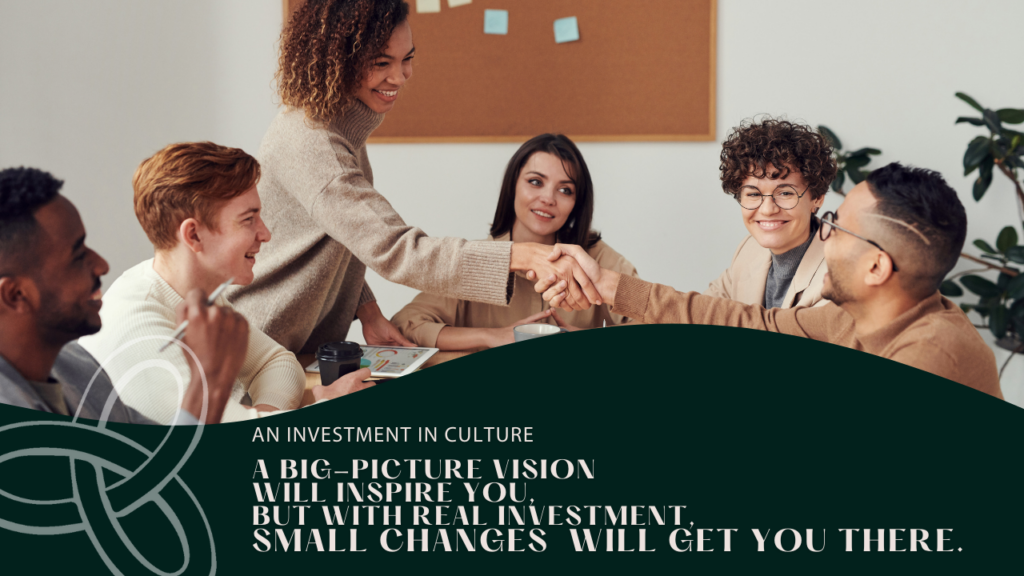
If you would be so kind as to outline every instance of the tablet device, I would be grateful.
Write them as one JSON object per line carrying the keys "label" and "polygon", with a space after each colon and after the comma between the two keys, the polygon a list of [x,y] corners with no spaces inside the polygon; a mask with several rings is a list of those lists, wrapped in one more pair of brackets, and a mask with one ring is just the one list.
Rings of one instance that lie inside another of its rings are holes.
{"label": "tablet device", "polygon": [[[440,350],[436,348],[412,347],[389,347],[361,345],[362,355],[360,363],[361,368],[370,368],[372,377],[383,378],[393,378],[410,374],[416,370],[428,359]],[[306,367],[307,372],[319,373],[318,361]]]}

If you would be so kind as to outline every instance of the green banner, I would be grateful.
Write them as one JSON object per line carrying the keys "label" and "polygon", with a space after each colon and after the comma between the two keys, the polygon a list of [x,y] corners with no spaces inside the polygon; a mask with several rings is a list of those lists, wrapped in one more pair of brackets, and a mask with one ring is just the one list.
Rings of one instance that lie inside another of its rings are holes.
{"label": "green banner", "polygon": [[785,573],[790,574],[986,574],[1018,571],[1024,500],[1020,443],[1024,410],[961,385],[864,353],[797,338],[740,329],[695,326],[633,326],[542,338],[475,354],[331,402],[252,422],[199,427],[150,427],[82,421],[0,405],[0,531],[6,574],[240,574],[399,572],[530,574],[673,570],[699,574]]}

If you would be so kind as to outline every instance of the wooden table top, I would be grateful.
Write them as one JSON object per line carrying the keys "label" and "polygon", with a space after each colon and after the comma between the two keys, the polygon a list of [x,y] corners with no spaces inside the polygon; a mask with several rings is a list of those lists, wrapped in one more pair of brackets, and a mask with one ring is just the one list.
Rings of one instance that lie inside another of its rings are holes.
{"label": "wooden table top", "polygon": [[[420,369],[428,368],[457,358],[469,355],[476,350],[471,351],[440,351],[426,361]],[[305,372],[306,382],[306,386],[303,397],[302,406],[306,406],[311,404],[315,401],[312,394],[312,388],[321,384],[320,379],[320,373]],[[315,354],[298,354],[297,358],[300,364],[304,369],[315,361]]]}

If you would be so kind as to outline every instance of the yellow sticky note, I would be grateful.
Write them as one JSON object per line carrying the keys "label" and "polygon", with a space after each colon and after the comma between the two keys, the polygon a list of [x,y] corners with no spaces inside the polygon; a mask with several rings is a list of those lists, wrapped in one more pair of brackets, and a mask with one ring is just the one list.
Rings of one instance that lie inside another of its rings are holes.
{"label": "yellow sticky note", "polygon": [[435,13],[441,11],[441,0],[416,0],[417,13]]}
{"label": "yellow sticky note", "polygon": [[471,4],[473,0],[448,0],[448,4],[450,8]]}

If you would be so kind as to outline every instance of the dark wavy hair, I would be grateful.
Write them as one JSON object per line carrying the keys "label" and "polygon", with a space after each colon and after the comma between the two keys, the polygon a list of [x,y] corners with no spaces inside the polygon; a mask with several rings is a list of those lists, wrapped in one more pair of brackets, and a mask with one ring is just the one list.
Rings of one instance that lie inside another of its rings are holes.
{"label": "dark wavy hair", "polygon": [[32,245],[39,227],[34,215],[36,211],[53,200],[59,193],[64,182],[47,172],[34,168],[19,167],[0,170],[0,275],[21,273],[23,267],[36,256]]}
{"label": "dark wavy hair", "polygon": [[588,249],[601,239],[600,233],[591,229],[594,205],[592,180],[587,166],[582,155],[574,143],[566,136],[559,134],[542,134],[529,140],[520,147],[508,163],[503,179],[497,207],[490,233],[493,238],[511,232],[516,219],[515,208],[516,185],[523,167],[532,155],[538,152],[546,152],[561,159],[563,168],[575,186],[575,204],[565,224],[556,233],[557,243],[572,244]]}
{"label": "dark wavy hair", "polygon": [[[726,193],[735,195],[746,178],[752,175],[757,178],[785,178],[791,169],[798,171],[807,183],[812,198],[816,200],[826,193],[837,172],[837,166],[832,147],[823,135],[806,125],[766,116],[759,119],[749,119],[733,130],[723,144],[720,159],[721,180],[723,189]],[[769,164],[775,169],[771,174],[766,171]]]}
{"label": "dark wavy hair", "polygon": [[901,252],[917,261],[911,266],[900,266],[901,272],[908,275],[917,270],[907,285],[923,296],[934,293],[947,275],[957,263],[966,238],[967,224],[966,212],[955,190],[950,187],[939,173],[928,169],[904,166],[895,162],[870,172],[866,181],[877,202],[873,212],[907,225],[888,224],[889,229],[901,237],[905,246],[912,247]]}
{"label": "dark wavy hair", "polygon": [[320,122],[329,122],[341,116],[342,112],[352,101],[373,61],[386,46],[395,28],[407,19],[409,8],[404,0],[308,0],[295,11],[281,35],[279,65],[275,78],[282,104],[303,109],[308,119]]}

